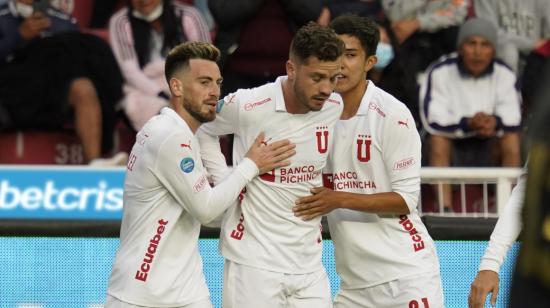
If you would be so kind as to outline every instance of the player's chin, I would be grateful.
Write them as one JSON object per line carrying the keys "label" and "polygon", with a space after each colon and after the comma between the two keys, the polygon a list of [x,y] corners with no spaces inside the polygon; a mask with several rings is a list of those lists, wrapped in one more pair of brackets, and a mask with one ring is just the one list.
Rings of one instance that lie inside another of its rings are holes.
{"label": "player's chin", "polygon": [[323,100],[313,99],[310,102],[309,107],[311,111],[320,111],[323,107],[326,101],[327,100]]}
{"label": "player's chin", "polygon": [[202,112],[200,119],[199,119],[201,123],[211,122],[211,121],[215,120],[216,116],[216,112],[214,111],[208,111],[203,113]]}

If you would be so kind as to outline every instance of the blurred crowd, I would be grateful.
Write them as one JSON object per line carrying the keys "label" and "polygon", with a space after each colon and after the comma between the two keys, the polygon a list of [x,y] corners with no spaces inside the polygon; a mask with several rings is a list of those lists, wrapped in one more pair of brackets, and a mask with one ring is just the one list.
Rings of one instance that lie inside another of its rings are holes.
{"label": "blurred crowd", "polygon": [[[259,86],[285,74],[285,64],[291,39],[295,30],[311,20],[325,26],[336,16],[349,13],[372,18],[379,25],[381,40],[376,51],[378,62],[367,78],[406,104],[413,114],[423,141],[423,166],[522,166],[525,160],[523,135],[528,127],[532,99],[540,85],[540,70],[550,55],[550,3],[546,0],[338,0],[195,0],[125,0],[114,1],[80,0],[0,0],[0,137],[13,131],[73,129],[82,143],[85,161],[94,164],[122,164],[127,157],[113,148],[113,132],[121,122],[135,132],[168,102],[169,94],[164,77],[164,59],[171,48],[184,41],[212,41],[222,52],[221,68],[223,77],[222,96],[238,89]],[[451,192],[447,192],[444,203],[449,211]]]}

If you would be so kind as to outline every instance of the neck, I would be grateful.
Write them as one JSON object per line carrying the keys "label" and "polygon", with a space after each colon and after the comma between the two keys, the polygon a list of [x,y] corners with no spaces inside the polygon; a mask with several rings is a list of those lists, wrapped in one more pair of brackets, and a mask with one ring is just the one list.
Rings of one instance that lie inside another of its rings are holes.
{"label": "neck", "polygon": [[190,114],[187,111],[183,106],[183,105],[176,101],[175,102],[172,98],[170,107],[186,122],[186,123],[193,133],[194,135],[200,126],[202,124]]}
{"label": "neck", "polygon": [[308,112],[309,110],[303,106],[302,106],[298,103],[297,98],[290,82],[288,78],[284,80],[283,79],[282,85],[283,95],[286,109],[288,113],[295,114],[303,114]]}
{"label": "neck", "polygon": [[342,113],[340,119],[345,120],[355,116],[361,103],[361,101],[364,95],[368,85],[368,81],[366,79],[364,82],[360,82],[358,85],[346,92],[340,93],[344,102],[344,108]]}

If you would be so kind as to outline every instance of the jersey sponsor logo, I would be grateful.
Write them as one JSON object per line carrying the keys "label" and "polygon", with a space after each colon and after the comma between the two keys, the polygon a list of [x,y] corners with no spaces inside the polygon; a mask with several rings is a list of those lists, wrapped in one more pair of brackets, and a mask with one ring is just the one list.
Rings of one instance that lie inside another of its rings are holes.
{"label": "jersey sponsor logo", "polygon": [[180,162],[180,168],[183,172],[188,173],[192,172],[194,168],[195,164],[193,159],[190,157],[185,157],[187,158],[183,158]]}
{"label": "jersey sponsor logo", "polygon": [[205,177],[204,175],[200,177],[193,186],[193,190],[196,194],[197,193],[201,191],[204,190],[205,187],[208,182],[206,176]]}
{"label": "jersey sponsor logo", "polygon": [[393,170],[403,170],[407,169],[415,164],[415,160],[413,157],[409,157],[401,160],[395,163],[393,167]]}
{"label": "jersey sponsor logo", "polygon": [[329,134],[328,127],[326,126],[316,127],[316,137],[317,149],[320,154],[323,154],[327,152],[328,148],[328,138]]}
{"label": "jersey sponsor logo", "polygon": [[366,162],[370,161],[370,150],[372,141],[369,135],[358,135],[358,137],[356,141],[357,147],[357,159],[361,162]]}
{"label": "jersey sponsor logo", "polygon": [[425,248],[425,244],[421,236],[416,229],[414,225],[407,215],[400,215],[399,218],[399,224],[401,224],[404,230],[408,232],[413,242],[413,248],[415,252],[417,252],[424,249]]}
{"label": "jersey sponsor logo", "polygon": [[158,222],[158,226],[156,230],[156,234],[150,239],[148,247],[147,247],[143,261],[139,269],[137,270],[134,278],[141,281],[146,282],[149,273],[151,269],[155,254],[162,238],[162,234],[165,230],[165,226],[169,223],[161,218]]}
{"label": "jersey sponsor logo", "polygon": [[340,101],[334,99],[328,98],[326,101],[330,103],[337,104],[335,105],[339,105],[341,104]]}
{"label": "jersey sponsor logo", "polygon": [[333,186],[335,190],[359,189],[363,190],[370,189],[376,189],[377,187],[374,181],[366,180],[360,180],[357,172],[353,171],[343,171],[341,172],[333,173],[332,176]]}
{"label": "jersey sponsor logo", "polygon": [[127,166],[127,170],[132,171],[135,163],[137,159],[137,156],[134,154],[132,152],[128,160]]}
{"label": "jersey sponsor logo", "polygon": [[256,102],[252,103],[248,103],[244,105],[244,107],[245,111],[249,111],[270,101],[271,101],[271,98],[266,98],[266,99]]}
{"label": "jersey sponsor logo", "polygon": [[239,221],[236,227],[236,229],[233,229],[231,232],[230,237],[237,240],[242,240],[242,238],[244,234],[245,227],[244,226],[244,216],[242,212],[240,215]]}
{"label": "jersey sponsor logo", "polygon": [[333,175],[332,174],[328,174],[324,173],[322,174],[323,186],[330,189],[334,189]]}
{"label": "jersey sponsor logo", "polygon": [[369,102],[369,109],[378,112],[376,113],[383,117],[386,117],[386,113],[381,110],[380,106],[375,103],[371,102],[370,104]]}
{"label": "jersey sponsor logo", "polygon": [[186,144],[184,143],[180,144],[180,147],[183,148],[189,148],[187,149],[192,150],[191,145],[191,141],[190,141]]}
{"label": "jersey sponsor logo", "polygon": [[[297,183],[310,181],[315,179],[321,174],[321,170],[316,170],[314,165],[306,165],[302,166],[299,166],[287,168],[278,168],[279,181],[278,182],[283,183]],[[269,182],[277,182],[276,173],[275,169],[267,173],[265,173],[259,176],[261,180]]]}
{"label": "jersey sponsor logo", "polygon": [[408,123],[408,119],[409,121],[408,117],[405,121],[399,120],[397,122],[398,126],[404,126],[408,128],[409,128]]}
{"label": "jersey sponsor logo", "polygon": [[275,182],[275,171],[274,169],[270,171],[270,172],[259,175],[260,179],[264,181],[271,182]]}

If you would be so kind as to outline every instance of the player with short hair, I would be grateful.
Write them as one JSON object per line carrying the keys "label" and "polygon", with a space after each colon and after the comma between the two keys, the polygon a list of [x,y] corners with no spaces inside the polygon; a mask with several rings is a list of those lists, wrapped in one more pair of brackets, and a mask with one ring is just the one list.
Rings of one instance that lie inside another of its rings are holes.
{"label": "player with short hair", "polygon": [[334,301],[335,307],[443,307],[443,293],[435,245],[422,222],[417,211],[420,184],[421,142],[411,114],[405,105],[366,79],[367,72],[377,63],[375,53],[379,38],[379,27],[371,20],[353,15],[343,15],[334,19],[329,26],[336,31],[346,46],[341,77],[335,89],[344,99],[344,109],[334,132],[335,138],[329,157],[325,177],[334,190],[323,187],[312,188],[310,196],[299,199],[294,210],[297,216],[307,221],[328,213],[329,228],[335,248],[336,269],[341,279],[340,289]]}
{"label": "player with short hair", "polygon": [[223,303],[224,308],[239,307],[332,307],[329,281],[321,261],[322,249],[320,218],[309,221],[303,221],[293,215],[292,208],[296,199],[306,195],[311,187],[322,185],[322,170],[325,166],[329,148],[334,141],[333,128],[341,113],[343,104],[339,95],[333,93],[341,68],[341,57],[344,46],[333,30],[310,23],[298,30],[292,42],[286,67],[287,76],[278,77],[275,82],[251,89],[242,89],[225,97],[219,104],[219,112],[216,120],[201,127],[205,133],[215,136],[234,133],[233,162],[240,160],[258,132],[264,131],[267,144],[287,138],[296,145],[296,153],[290,166],[278,168],[261,175],[247,184],[241,203],[228,211],[222,224],[221,239],[221,253],[225,257]]}
{"label": "player with short hair", "polygon": [[254,139],[239,165],[218,185],[211,189],[200,158],[200,147],[194,134],[201,124],[214,119],[222,79],[218,68],[219,50],[209,43],[193,42],[177,46],[168,54],[165,70],[171,93],[170,107],[163,108],[160,114],[150,119],[137,136],[127,167],[124,192],[124,207],[119,248],[114,263],[107,292],[108,296],[105,307],[162,307],[211,308],[209,293],[202,270],[202,261],[198,251],[198,240],[201,223],[207,223],[219,215],[236,200],[242,188],[259,173],[289,165],[287,158],[294,154],[293,145],[286,139],[263,146],[263,133]]}

